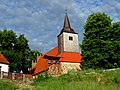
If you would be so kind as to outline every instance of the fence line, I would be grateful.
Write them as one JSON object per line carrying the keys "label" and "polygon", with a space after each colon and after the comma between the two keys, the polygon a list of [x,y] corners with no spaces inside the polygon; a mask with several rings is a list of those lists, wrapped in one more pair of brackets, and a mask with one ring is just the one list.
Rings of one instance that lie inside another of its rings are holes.
{"label": "fence line", "polygon": [[19,80],[24,81],[25,77],[26,76],[22,73],[15,73],[5,72],[1,71],[0,74],[0,78],[3,79],[15,80]]}

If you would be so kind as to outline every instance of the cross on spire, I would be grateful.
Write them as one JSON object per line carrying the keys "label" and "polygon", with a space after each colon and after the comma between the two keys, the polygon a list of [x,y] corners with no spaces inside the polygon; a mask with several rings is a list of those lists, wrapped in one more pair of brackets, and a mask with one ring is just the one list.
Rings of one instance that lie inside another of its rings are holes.
{"label": "cross on spire", "polygon": [[61,35],[62,32],[75,33],[77,32],[73,31],[75,30],[71,28],[69,20],[67,13],[67,9],[66,8],[65,13],[64,22],[63,27],[60,33]]}
{"label": "cross on spire", "polygon": [[67,16],[67,10],[66,8],[65,13]]}

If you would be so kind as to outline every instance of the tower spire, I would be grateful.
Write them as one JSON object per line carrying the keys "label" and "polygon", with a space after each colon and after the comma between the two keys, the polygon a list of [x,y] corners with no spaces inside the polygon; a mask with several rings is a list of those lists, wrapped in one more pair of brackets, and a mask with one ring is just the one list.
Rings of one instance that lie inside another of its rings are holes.
{"label": "tower spire", "polygon": [[71,28],[70,25],[69,19],[67,13],[67,11],[64,19],[64,24],[63,28],[69,28],[70,29]]}
{"label": "tower spire", "polygon": [[67,9],[66,8],[65,13],[64,22],[63,27],[60,33],[61,35],[62,32],[75,33],[77,33],[71,28],[69,20],[67,13]]}
{"label": "tower spire", "polygon": [[59,54],[65,51],[68,52],[78,52],[78,45],[79,47],[78,40],[78,33],[75,32],[74,29],[71,28],[69,20],[67,13],[67,10],[64,11],[66,11],[65,14],[63,27],[60,33],[57,37],[58,37],[58,54]]}

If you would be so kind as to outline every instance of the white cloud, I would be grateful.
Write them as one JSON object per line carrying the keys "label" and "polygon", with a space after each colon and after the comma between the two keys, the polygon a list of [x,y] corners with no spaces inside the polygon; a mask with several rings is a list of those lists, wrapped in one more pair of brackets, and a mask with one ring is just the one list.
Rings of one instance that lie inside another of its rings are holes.
{"label": "white cloud", "polygon": [[65,9],[68,9],[68,14],[70,21],[71,25],[74,29],[79,35],[79,42],[81,42],[83,37],[83,34],[82,34],[84,31],[83,26],[88,16],[94,12],[98,12],[98,11],[107,13],[113,20],[114,21],[119,21],[120,19],[119,14],[120,16],[120,9],[119,11],[120,5],[120,1],[118,0],[49,0],[51,1],[47,0],[0,0],[0,29],[7,27],[9,29],[14,29],[15,32],[19,35],[20,33],[25,34],[26,38],[29,39],[30,48],[38,50],[44,53],[46,52],[57,45],[57,36],[60,32],[63,26],[63,21],[65,13]]}

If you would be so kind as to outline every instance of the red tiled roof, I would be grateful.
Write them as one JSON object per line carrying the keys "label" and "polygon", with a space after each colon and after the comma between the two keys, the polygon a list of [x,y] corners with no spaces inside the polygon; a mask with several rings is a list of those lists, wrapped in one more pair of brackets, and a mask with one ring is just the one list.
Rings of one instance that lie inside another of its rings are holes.
{"label": "red tiled roof", "polygon": [[5,57],[1,54],[0,55],[0,63],[9,64],[10,64]]}
{"label": "red tiled roof", "polygon": [[62,52],[62,53],[58,55],[58,46],[56,46],[56,47],[46,53],[45,55],[54,57],[58,56],[56,57],[61,57],[60,60],[62,62],[82,62],[81,59],[82,59],[82,55],[80,53],[74,52]]}
{"label": "red tiled roof", "polygon": [[62,52],[62,53],[58,55],[58,56],[62,57],[60,58],[60,62],[72,62],[79,63],[83,61],[81,61],[82,57],[81,54],[76,52]]}
{"label": "red tiled roof", "polygon": [[83,61],[81,61],[82,59],[82,55],[80,53],[76,52],[62,52],[62,53],[58,55],[58,46],[49,51],[44,55],[41,56],[34,69],[35,69],[34,72],[33,76],[34,75],[38,73],[42,72],[48,69],[49,67],[48,62],[48,58],[56,58],[60,60],[60,62],[70,62],[79,63]]}
{"label": "red tiled roof", "polygon": [[36,65],[34,69],[35,69],[34,72],[34,74],[32,75],[34,75],[43,71],[47,70],[48,68],[48,61],[42,57],[44,57],[44,55],[42,55]]}
{"label": "red tiled roof", "polygon": [[58,52],[58,46],[56,46],[56,47],[46,53],[45,55],[50,56],[57,56]]}

